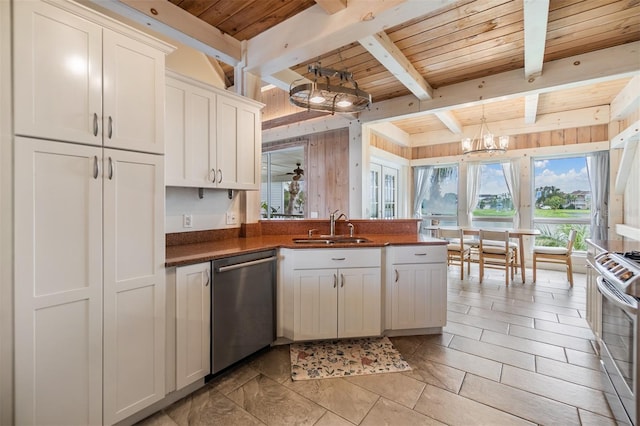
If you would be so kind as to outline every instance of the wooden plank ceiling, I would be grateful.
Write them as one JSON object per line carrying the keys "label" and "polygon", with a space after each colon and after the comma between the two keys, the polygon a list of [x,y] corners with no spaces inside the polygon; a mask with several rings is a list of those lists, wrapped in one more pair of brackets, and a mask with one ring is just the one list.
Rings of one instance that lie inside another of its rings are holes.
{"label": "wooden plank ceiling", "polygon": [[[542,5],[543,19],[536,18],[535,11],[527,13],[523,0],[462,0],[455,2],[442,1],[443,7],[386,28],[381,36],[397,54],[418,72],[418,82],[424,82],[429,90],[519,69],[528,69],[527,57],[541,73],[544,63],[616,46],[640,40],[640,0],[550,0],[547,13],[545,0],[528,3]],[[306,16],[315,8],[326,13],[347,14],[353,4],[364,0],[236,0],[169,0],[176,6],[239,41],[250,40],[274,28],[289,28],[282,25],[298,16]],[[371,48],[359,38],[333,47],[330,31],[327,37],[327,50],[291,65],[287,69],[308,78],[308,65],[320,62],[322,67],[351,70],[360,88],[371,93],[374,103],[412,94],[410,89],[370,52]],[[537,101],[537,115],[608,104],[629,80],[622,79],[542,94]],[[483,109],[488,121],[523,117],[526,113],[523,101],[510,100],[450,111],[458,124],[462,126],[478,123]],[[408,134],[447,129],[441,117],[429,115],[393,122]],[[546,15],[546,35],[533,35],[539,40],[525,47],[525,25],[543,24]],[[228,81],[234,82],[234,66],[221,63]],[[536,49],[540,50],[541,62],[535,59]],[[304,37],[305,29],[299,28],[299,37]],[[389,3],[400,4],[404,2],[397,0]]]}

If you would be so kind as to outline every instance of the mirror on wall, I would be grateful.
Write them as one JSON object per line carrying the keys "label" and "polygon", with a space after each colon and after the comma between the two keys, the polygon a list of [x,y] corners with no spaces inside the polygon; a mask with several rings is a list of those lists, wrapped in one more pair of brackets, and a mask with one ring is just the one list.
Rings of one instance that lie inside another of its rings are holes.
{"label": "mirror on wall", "polygon": [[305,168],[305,149],[303,145],[293,147],[264,152],[262,156],[261,171],[261,218],[266,219],[272,218],[283,219],[297,219],[306,217],[306,211],[305,206],[307,198]]}

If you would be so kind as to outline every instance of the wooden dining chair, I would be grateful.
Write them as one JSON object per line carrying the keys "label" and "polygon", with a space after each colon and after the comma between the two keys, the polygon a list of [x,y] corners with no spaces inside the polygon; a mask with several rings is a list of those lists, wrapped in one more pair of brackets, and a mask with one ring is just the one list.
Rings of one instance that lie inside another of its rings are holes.
{"label": "wooden dining chair", "polygon": [[577,234],[576,230],[572,229],[569,234],[569,238],[565,247],[556,247],[534,246],[533,251],[533,281],[535,284],[536,280],[537,262],[549,263],[566,264],[567,281],[568,280],[572,288],[573,284],[573,276],[571,256],[572,255],[573,247]]}
{"label": "wooden dining chair", "polygon": [[516,253],[510,244],[508,231],[490,231],[481,229],[479,232],[479,258],[480,284],[483,280],[484,272],[485,267],[500,269],[504,269],[505,273],[505,284],[509,286],[509,279],[513,280],[516,266]]}
{"label": "wooden dining chair", "polygon": [[448,265],[455,264],[460,264],[460,279],[464,280],[464,262],[467,261],[467,275],[470,275],[471,251],[471,247],[463,242],[463,232],[462,228],[452,228],[448,229],[444,228],[438,228],[437,232],[438,238],[444,239],[448,241],[447,247],[448,257],[447,255]]}

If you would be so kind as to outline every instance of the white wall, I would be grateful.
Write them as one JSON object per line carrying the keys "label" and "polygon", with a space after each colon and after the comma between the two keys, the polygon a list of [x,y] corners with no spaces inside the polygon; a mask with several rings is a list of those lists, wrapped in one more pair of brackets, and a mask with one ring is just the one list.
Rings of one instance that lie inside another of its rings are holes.
{"label": "white wall", "polygon": [[203,53],[169,39],[164,40],[175,45],[178,49],[166,56],[166,68],[179,73],[193,78],[218,88],[225,89],[225,83],[222,76],[223,72],[219,65],[212,64]]}
{"label": "white wall", "polygon": [[624,202],[624,221],[625,225],[635,229],[636,233],[640,233],[640,185],[637,184],[640,182],[640,147],[637,147],[629,176],[625,187]]}
{"label": "white wall", "polygon": [[[199,198],[198,188],[166,187],[165,228],[165,233],[185,232],[216,229],[233,228],[239,227],[245,219],[241,214],[242,199],[244,196],[243,191],[233,191],[233,199],[228,199],[228,190],[216,189],[204,189],[202,199]],[[191,214],[193,219],[193,228],[183,228],[183,214]],[[237,223],[227,225],[226,220],[227,211],[235,215]]]}

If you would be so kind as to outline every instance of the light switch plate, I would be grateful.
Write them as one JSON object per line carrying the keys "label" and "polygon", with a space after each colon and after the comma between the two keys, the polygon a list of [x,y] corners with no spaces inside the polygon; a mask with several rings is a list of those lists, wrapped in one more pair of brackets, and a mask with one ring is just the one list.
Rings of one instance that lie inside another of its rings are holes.
{"label": "light switch plate", "polygon": [[236,216],[234,212],[227,212],[226,215],[226,224],[229,225],[233,225],[237,224],[237,220]]}
{"label": "light switch plate", "polygon": [[193,226],[193,218],[191,214],[183,214],[183,227],[186,228],[192,228]]}

